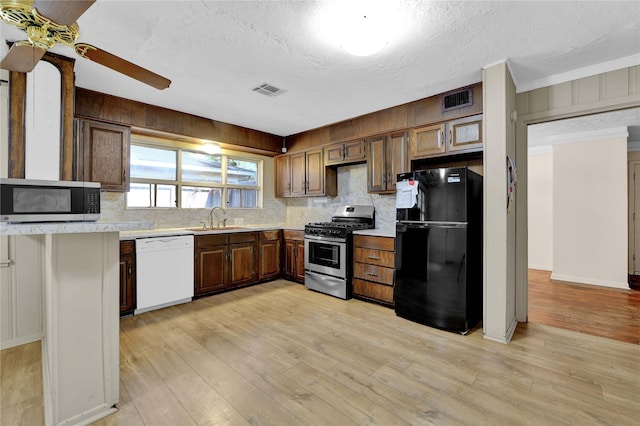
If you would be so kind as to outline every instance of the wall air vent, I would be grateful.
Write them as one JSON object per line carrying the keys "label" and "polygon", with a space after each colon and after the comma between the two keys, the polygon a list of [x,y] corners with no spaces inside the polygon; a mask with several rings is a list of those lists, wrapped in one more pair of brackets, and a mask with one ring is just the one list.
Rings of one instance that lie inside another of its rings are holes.
{"label": "wall air vent", "polygon": [[270,97],[278,95],[284,93],[284,90],[267,83],[264,83],[257,86],[252,89],[253,91]]}
{"label": "wall air vent", "polygon": [[453,92],[448,93],[443,95],[442,106],[442,112],[446,111],[467,106],[471,106],[473,104],[472,99],[472,88],[467,88],[469,89],[460,90]]}

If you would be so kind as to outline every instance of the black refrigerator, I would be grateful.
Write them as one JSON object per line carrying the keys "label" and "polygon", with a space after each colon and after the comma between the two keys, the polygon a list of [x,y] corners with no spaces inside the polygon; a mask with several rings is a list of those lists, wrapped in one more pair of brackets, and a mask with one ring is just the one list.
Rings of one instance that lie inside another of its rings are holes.
{"label": "black refrigerator", "polygon": [[482,317],[483,248],[482,221],[482,176],[465,167],[422,170],[398,175],[398,182],[404,182],[398,187],[395,253],[396,278],[394,292],[395,312],[399,316],[426,325],[466,334]]}

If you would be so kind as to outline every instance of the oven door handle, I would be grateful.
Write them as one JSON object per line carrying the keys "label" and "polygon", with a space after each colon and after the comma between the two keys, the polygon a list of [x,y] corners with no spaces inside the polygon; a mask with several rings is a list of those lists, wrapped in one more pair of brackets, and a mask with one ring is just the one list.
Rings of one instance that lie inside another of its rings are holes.
{"label": "oven door handle", "polygon": [[337,238],[322,236],[309,235],[305,235],[304,238],[309,240],[327,242],[345,243],[345,239],[341,238]]}

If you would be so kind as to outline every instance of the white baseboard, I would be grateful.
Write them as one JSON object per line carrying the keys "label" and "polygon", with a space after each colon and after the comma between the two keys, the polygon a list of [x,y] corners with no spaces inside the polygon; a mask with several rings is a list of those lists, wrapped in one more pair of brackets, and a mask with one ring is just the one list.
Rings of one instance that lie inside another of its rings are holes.
{"label": "white baseboard", "polygon": [[547,271],[551,271],[553,270],[551,265],[543,265],[533,264],[529,264],[528,267],[528,269],[542,270]]}
{"label": "white baseboard", "polygon": [[575,276],[560,274],[552,273],[550,278],[553,280],[586,284],[602,286],[615,288],[626,289],[630,288],[627,282],[620,282],[600,280],[584,277]]}

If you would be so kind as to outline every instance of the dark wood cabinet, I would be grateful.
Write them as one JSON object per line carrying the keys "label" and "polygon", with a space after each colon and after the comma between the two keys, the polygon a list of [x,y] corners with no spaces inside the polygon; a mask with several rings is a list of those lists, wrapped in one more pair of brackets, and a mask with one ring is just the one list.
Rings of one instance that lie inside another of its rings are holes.
{"label": "dark wood cabinet", "polygon": [[276,197],[283,197],[290,196],[292,188],[291,185],[291,175],[292,171],[291,164],[291,155],[285,155],[281,156],[275,157],[275,175],[276,181],[275,185]]}
{"label": "dark wood cabinet", "polygon": [[325,165],[340,165],[365,161],[366,159],[366,148],[365,139],[356,140],[348,142],[329,145],[324,148]]}
{"label": "dark wood cabinet", "polygon": [[120,242],[120,315],[125,315],[132,314],[136,307],[136,302],[135,298],[136,294],[136,283],[135,279],[136,275],[135,264],[135,240],[126,240]]}
{"label": "dark wood cabinet", "polygon": [[195,237],[195,285],[194,292],[196,296],[210,294],[234,287],[251,284],[257,282],[256,264],[257,260],[257,239],[255,232],[243,232],[239,233],[199,235]]}
{"label": "dark wood cabinet", "polygon": [[320,196],[325,195],[333,196],[337,195],[337,177],[336,170],[325,167],[322,147],[321,148],[280,156],[275,158],[276,195],[278,197]]}
{"label": "dark wood cabinet", "polygon": [[228,234],[220,234],[218,235],[203,235],[195,237],[195,249],[196,253],[195,266],[195,285],[194,292],[196,296],[207,294],[225,289],[228,282]]}
{"label": "dark wood cabinet", "polygon": [[304,231],[284,230],[284,268],[284,277],[293,280],[300,282],[304,282]]}
{"label": "dark wood cabinet", "polygon": [[281,275],[282,243],[282,230],[272,230],[259,232],[258,277],[260,281],[277,278]]}
{"label": "dark wood cabinet", "polygon": [[257,281],[257,272],[256,268],[257,256],[257,237],[256,232],[229,233],[229,247],[228,251],[229,265],[229,287],[234,287],[247,284],[251,284]]}
{"label": "dark wood cabinet", "polygon": [[353,293],[354,297],[373,301],[393,307],[393,291],[395,271],[395,254],[394,249],[395,239],[391,237],[383,237],[354,235],[354,266]]}
{"label": "dark wood cabinet", "polygon": [[129,127],[87,120],[76,120],[76,132],[78,139],[77,172],[78,180],[94,182],[100,182],[102,190],[125,192],[129,190],[129,173],[130,131]]}
{"label": "dark wood cabinet", "polygon": [[367,190],[371,193],[387,193],[396,191],[396,184],[397,174],[409,171],[407,133],[405,132],[396,133],[370,138],[368,141],[368,146],[369,156],[367,162]]}

